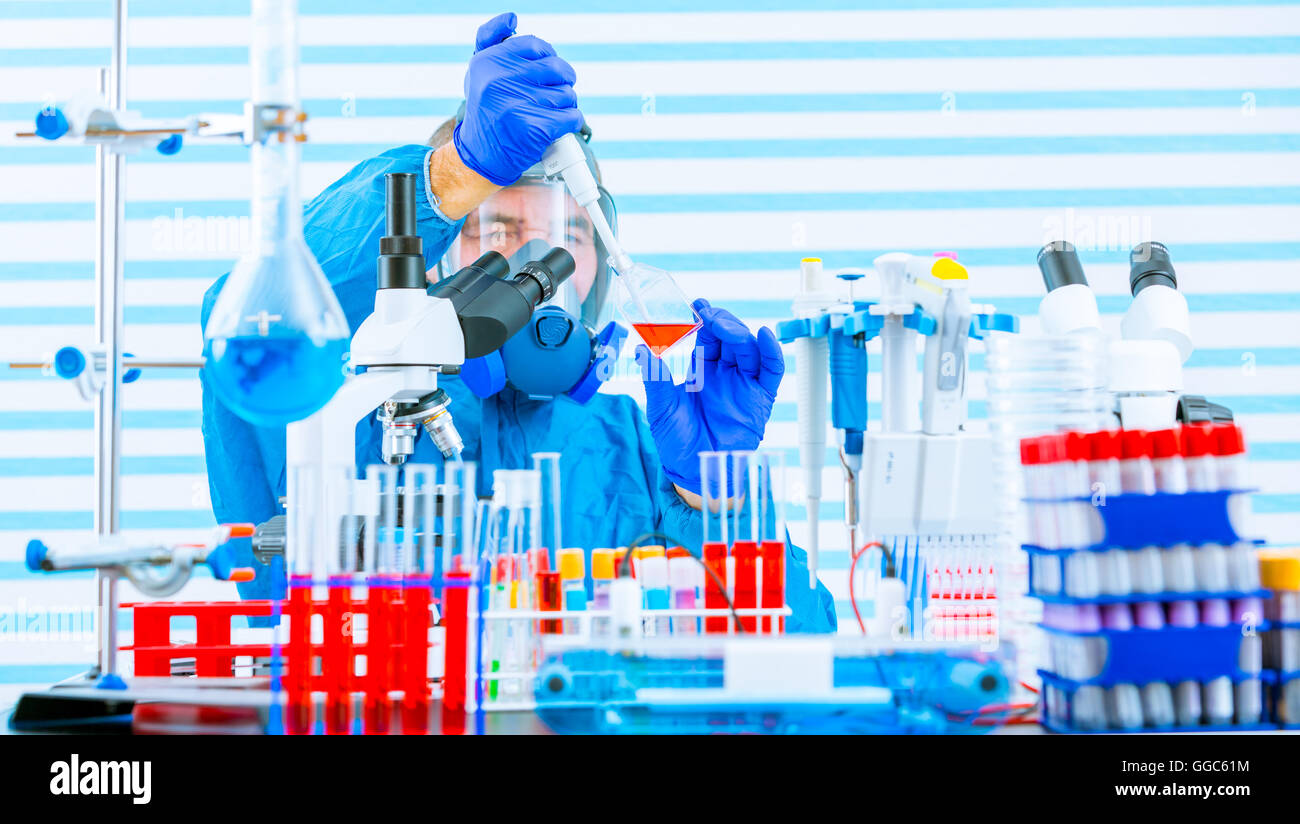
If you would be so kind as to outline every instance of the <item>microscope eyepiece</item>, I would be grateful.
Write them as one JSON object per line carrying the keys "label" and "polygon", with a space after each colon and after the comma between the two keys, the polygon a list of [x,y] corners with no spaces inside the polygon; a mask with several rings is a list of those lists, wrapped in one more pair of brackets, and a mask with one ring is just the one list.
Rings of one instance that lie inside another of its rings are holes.
{"label": "microscope eyepiece", "polygon": [[539,259],[526,263],[515,276],[514,281],[534,306],[553,297],[558,286],[570,277],[575,270],[575,261],[568,251],[560,247],[553,247]]}
{"label": "microscope eyepiece", "polygon": [[1157,242],[1143,242],[1134,247],[1130,254],[1130,284],[1132,294],[1135,298],[1141,290],[1151,285],[1164,285],[1177,290],[1176,274],[1167,247]]}
{"label": "microscope eyepiece", "polygon": [[1060,287],[1076,284],[1087,285],[1087,281],[1074,246],[1065,240],[1055,240],[1042,247],[1037,256],[1037,262],[1049,293]]}
{"label": "microscope eyepiece", "polygon": [[386,235],[380,239],[380,254],[378,260],[378,288],[426,288],[422,238],[416,233],[415,175],[408,173],[388,173],[386,177]]}

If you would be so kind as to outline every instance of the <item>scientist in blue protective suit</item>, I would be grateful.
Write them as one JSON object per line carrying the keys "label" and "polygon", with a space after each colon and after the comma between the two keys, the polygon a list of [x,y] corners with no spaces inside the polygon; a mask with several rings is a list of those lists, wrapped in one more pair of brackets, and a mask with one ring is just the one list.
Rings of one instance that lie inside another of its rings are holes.
{"label": "scientist in blue protective suit", "polygon": [[[645,532],[664,533],[699,551],[702,529],[698,452],[712,450],[750,450],[759,446],[785,368],[779,344],[768,328],[754,336],[735,316],[700,299],[694,306],[704,322],[696,337],[690,385],[675,385],[662,362],[638,347],[647,399],[645,416],[630,396],[596,392],[625,333],[609,321],[610,271],[589,219],[556,183],[547,183],[534,167],[552,141],[571,132],[589,138],[574,92],[575,72],[548,43],[529,35],[514,35],[516,15],[504,13],[481,26],[466,75],[463,113],[439,129],[427,145],[400,146],[359,164],[310,202],[305,209],[304,235],[343,307],[352,333],[373,310],[379,240],[385,229],[385,173],[404,172],[417,174],[417,225],[433,282],[492,249],[511,258],[511,271],[557,244],[572,252],[577,267],[562,291],[496,354],[466,363],[460,377],[444,376],[438,383],[452,398],[450,410],[464,442],[463,460],[478,462],[478,495],[490,496],[493,470],[527,468],[535,451],[561,453],[563,543],[588,549],[624,545]],[[286,464],[285,429],[254,427],[220,404],[204,374],[202,426],[213,506],[218,522],[262,522],[282,513]],[[805,552],[791,547],[786,567],[789,631],[827,632],[836,628],[833,600],[824,586],[809,588]],[[382,425],[374,413],[359,422],[356,437],[357,467],[381,463]],[[257,568],[258,579],[238,586],[243,597],[266,597],[272,590],[266,568],[255,561],[246,540],[235,547],[235,564]],[[443,457],[422,433],[410,461],[441,465]],[[222,276],[204,295],[204,324],[226,279]],[[601,208],[613,219],[613,201],[602,189]]]}

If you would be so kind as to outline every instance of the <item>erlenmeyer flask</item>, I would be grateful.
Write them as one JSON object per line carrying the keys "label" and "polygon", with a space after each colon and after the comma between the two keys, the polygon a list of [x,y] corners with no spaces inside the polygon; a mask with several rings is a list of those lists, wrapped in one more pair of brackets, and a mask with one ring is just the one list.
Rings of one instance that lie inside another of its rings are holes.
{"label": "erlenmeyer flask", "polygon": [[222,290],[204,330],[205,374],[220,400],[240,417],[259,426],[279,426],[307,417],[324,406],[342,384],[350,331],[341,306],[304,240],[298,178],[300,142],[297,82],[297,44],[293,37],[294,3],[254,3],[252,63],[254,140],[252,144],[254,248],[240,259]]}
{"label": "erlenmeyer flask", "polygon": [[677,285],[669,272],[643,263],[632,263],[624,271],[616,269],[616,306],[628,324],[632,326],[654,355],[660,357],[691,333],[701,327],[702,321]]}

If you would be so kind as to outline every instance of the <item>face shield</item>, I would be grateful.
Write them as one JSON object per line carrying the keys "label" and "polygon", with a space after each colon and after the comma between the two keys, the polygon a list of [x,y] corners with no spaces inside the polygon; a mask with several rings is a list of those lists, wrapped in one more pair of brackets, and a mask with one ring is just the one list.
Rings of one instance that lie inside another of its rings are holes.
{"label": "face shield", "polygon": [[[589,330],[598,331],[609,321],[612,311],[608,305],[609,271],[604,262],[606,256],[588,216],[568,194],[562,181],[526,175],[518,182],[497,192],[467,216],[461,232],[449,249],[443,262],[442,275],[448,276],[490,250],[509,258],[512,272],[556,246],[567,249],[575,260],[575,271],[546,305],[558,306],[583,323]],[[611,201],[606,217],[613,217]],[[609,199],[602,196],[602,208]]]}

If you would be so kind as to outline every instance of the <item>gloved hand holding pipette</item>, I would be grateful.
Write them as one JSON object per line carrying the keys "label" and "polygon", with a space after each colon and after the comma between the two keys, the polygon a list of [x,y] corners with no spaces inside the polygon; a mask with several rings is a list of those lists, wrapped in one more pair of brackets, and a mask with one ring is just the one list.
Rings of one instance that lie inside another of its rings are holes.
{"label": "gloved hand holding pipette", "polygon": [[513,36],[518,22],[514,12],[496,16],[478,29],[475,51],[465,77],[466,110],[464,120],[456,127],[453,142],[464,164],[498,186],[509,186],[540,158],[543,151],[561,136],[579,131],[584,123],[573,87],[577,77],[573,67],[561,58],[550,44],[532,35]]}
{"label": "gloved hand holding pipette", "polygon": [[699,452],[706,451],[754,450],[762,439],[784,371],[784,361],[780,345],[771,330],[762,326],[756,336],[734,315],[699,298],[692,306],[702,319],[692,358],[695,377],[690,385],[675,385],[665,362],[653,357],[647,346],[638,346],[637,359],[641,365],[646,394],[646,415],[665,473],[680,490],[700,494]]}

